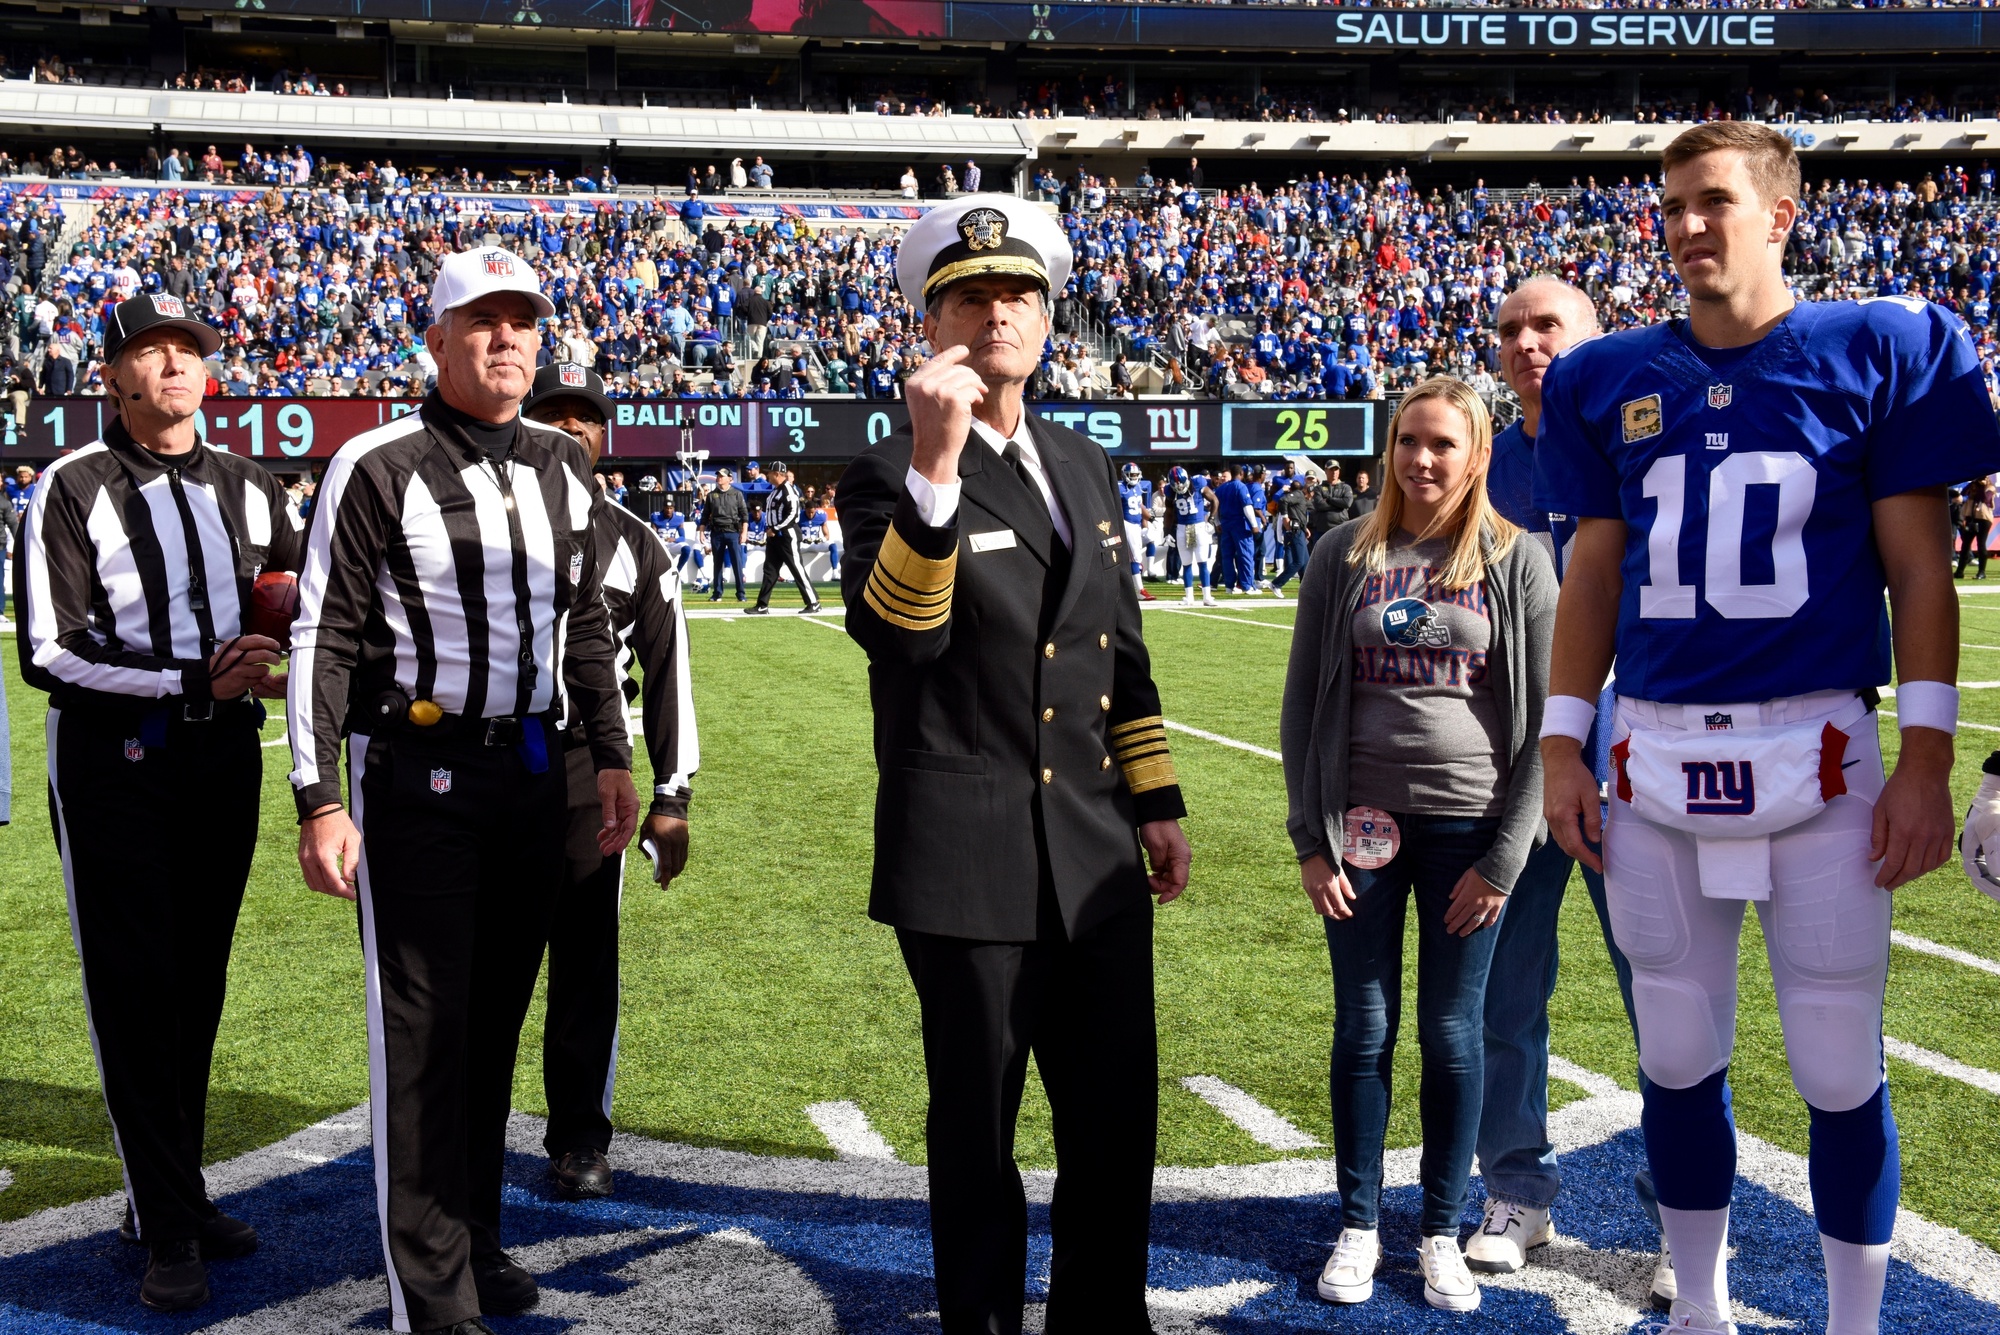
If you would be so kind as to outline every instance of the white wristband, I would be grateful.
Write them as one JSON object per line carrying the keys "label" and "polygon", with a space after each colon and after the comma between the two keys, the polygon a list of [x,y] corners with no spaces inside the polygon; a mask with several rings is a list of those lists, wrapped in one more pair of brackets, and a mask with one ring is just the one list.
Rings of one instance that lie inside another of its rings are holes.
{"label": "white wristband", "polygon": [[1955,736],[1959,706],[1959,691],[1955,686],[1938,681],[1919,680],[1900,683],[1895,692],[1896,712],[1899,728],[1923,727],[1935,729]]}
{"label": "white wristband", "polygon": [[1540,738],[1567,737],[1581,744],[1587,739],[1597,717],[1597,704],[1593,701],[1566,695],[1551,695],[1545,702]]}

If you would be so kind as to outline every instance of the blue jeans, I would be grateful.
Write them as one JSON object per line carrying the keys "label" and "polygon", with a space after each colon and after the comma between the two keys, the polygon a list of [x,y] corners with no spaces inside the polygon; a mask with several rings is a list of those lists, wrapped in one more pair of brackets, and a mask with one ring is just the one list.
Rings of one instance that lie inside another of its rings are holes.
{"label": "blue jeans", "polygon": [[[1515,886],[1499,926],[1484,1003],[1484,1095],[1478,1135],[1478,1155],[1487,1195],[1522,1204],[1548,1208],[1562,1185],[1555,1150],[1548,1137],[1549,1000],[1556,985],[1559,961],[1558,919],[1574,860],[1551,838],[1531,855]],[[1629,1025],[1632,1021],[1631,966],[1612,940],[1602,875],[1584,867],[1583,874],[1619,984]]]}
{"label": "blue jeans", "polygon": [[1284,565],[1274,582],[1274,587],[1281,588],[1293,578],[1302,576],[1309,562],[1309,547],[1306,532],[1295,530],[1285,536],[1283,548]]}
{"label": "blue jeans", "polygon": [[1443,927],[1451,892],[1461,876],[1492,846],[1500,818],[1393,814],[1402,831],[1401,849],[1388,865],[1372,871],[1347,868],[1355,894],[1353,918],[1324,920],[1337,999],[1330,1088],[1343,1227],[1377,1228],[1385,1135],[1390,1103],[1392,1060],[1400,1015],[1406,902],[1414,891],[1419,934],[1417,1015],[1423,1064],[1420,1090],[1422,1235],[1456,1235],[1467,1192],[1480,1115],[1483,1074],[1481,1027],[1483,999],[1498,928],[1485,928],[1460,938]]}
{"label": "blue jeans", "polygon": [[733,530],[715,530],[710,532],[714,562],[711,602],[721,599],[723,588],[723,573],[725,566],[733,567],[736,597],[739,602],[745,601],[744,575],[745,549],[742,537]]}

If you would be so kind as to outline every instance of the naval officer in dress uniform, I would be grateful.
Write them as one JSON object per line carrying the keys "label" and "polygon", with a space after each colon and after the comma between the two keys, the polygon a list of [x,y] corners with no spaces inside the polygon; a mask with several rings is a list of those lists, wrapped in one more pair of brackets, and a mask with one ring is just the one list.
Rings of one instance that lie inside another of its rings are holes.
{"label": "naval officer in dress uniform", "polygon": [[1027,1215],[1012,1144],[1030,1051],[1050,1097],[1058,1161],[1046,1329],[1053,1335],[1129,1335],[1150,1330],[1144,1298],[1157,1101],[1151,894],[1165,904],[1185,889],[1189,866],[1182,802],[1141,631],[1112,465],[1100,447],[1025,410],[1022,392],[1049,335],[1050,295],[1068,280],[1071,247],[1046,211],[1014,197],[975,194],[931,211],[907,234],[896,273],[935,353],[905,384],[910,426],[861,452],[839,483],[842,522],[852,546],[842,569],[848,631],[868,653],[879,778],[870,916],[894,927],[919,1000],[930,1098],[927,1137],[936,1279],[944,1334],[1012,1335],[1022,1329]]}

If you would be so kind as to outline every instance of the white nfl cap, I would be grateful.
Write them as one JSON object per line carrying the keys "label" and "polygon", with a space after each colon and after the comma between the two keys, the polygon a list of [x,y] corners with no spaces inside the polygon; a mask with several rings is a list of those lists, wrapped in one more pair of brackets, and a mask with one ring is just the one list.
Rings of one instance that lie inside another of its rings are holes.
{"label": "white nfl cap", "polygon": [[532,265],[504,248],[490,245],[449,255],[439,269],[433,285],[433,311],[437,315],[495,292],[514,292],[529,297],[539,316],[545,318],[554,315],[554,305],[541,291]]}
{"label": "white nfl cap", "polygon": [[930,211],[911,227],[898,250],[896,278],[904,297],[921,312],[931,297],[948,285],[972,277],[1000,274],[1028,277],[1049,292],[1061,292],[1070,277],[1073,257],[1068,238],[1044,207],[1009,195],[983,193],[960,197]]}

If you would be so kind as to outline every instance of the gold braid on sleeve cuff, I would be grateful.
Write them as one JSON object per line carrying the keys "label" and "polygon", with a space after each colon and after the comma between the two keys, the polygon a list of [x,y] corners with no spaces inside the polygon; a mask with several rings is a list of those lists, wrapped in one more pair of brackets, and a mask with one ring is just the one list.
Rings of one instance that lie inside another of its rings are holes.
{"label": "gold braid on sleeve cuff", "polygon": [[1162,716],[1151,716],[1120,723],[1110,730],[1110,744],[1129,789],[1135,795],[1161,788],[1177,786],[1178,779],[1168,746]]}
{"label": "gold braid on sleeve cuff", "polygon": [[892,525],[886,534],[863,592],[864,601],[885,621],[908,630],[928,631],[940,628],[950,616],[957,551],[939,560],[917,555]]}

